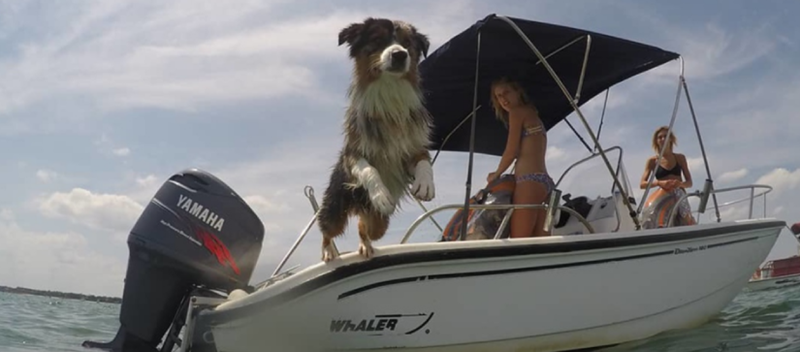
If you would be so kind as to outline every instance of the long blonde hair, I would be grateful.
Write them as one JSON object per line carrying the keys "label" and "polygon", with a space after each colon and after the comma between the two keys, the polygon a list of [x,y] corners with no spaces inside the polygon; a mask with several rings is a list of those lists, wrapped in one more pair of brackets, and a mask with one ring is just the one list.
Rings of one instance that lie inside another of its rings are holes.
{"label": "long blonde hair", "polygon": [[[670,130],[668,126],[661,126],[655,130],[652,136],[652,147],[656,154],[660,154],[660,149],[657,142],[658,134],[662,132],[666,132]],[[670,146],[669,150],[672,151],[677,144],[677,138],[672,130],[669,137],[670,137],[668,141],[665,140],[665,142],[668,142]]]}
{"label": "long blonde hair", "polygon": [[503,108],[494,93],[496,87],[502,85],[508,85],[513,90],[519,94],[519,99],[521,104],[529,106],[535,110],[538,115],[538,110],[532,102],[525,91],[519,83],[506,77],[502,77],[492,82],[490,90],[490,95],[493,108],[496,118],[501,121],[508,127],[508,113]]}

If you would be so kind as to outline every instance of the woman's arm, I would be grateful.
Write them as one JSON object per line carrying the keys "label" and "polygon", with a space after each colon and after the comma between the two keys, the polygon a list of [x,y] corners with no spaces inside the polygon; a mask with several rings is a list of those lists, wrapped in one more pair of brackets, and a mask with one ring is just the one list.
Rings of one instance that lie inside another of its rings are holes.
{"label": "woman's arm", "polygon": [[509,130],[507,139],[507,143],[499,164],[495,172],[498,177],[511,165],[514,160],[521,141],[522,125],[522,118],[518,117],[513,114],[509,114]]}
{"label": "woman's arm", "polygon": [[680,183],[680,187],[685,188],[692,188],[693,184],[692,178],[685,155],[681,154],[676,154],[678,163],[680,163],[683,174],[685,181]]}
{"label": "woman's arm", "polygon": [[[644,171],[641,178],[640,183],[640,189],[644,189],[647,188],[648,180],[653,169],[653,166],[655,162],[655,157],[650,157],[646,162]],[[660,181],[654,179],[651,185],[655,187],[656,186],[660,186]]]}

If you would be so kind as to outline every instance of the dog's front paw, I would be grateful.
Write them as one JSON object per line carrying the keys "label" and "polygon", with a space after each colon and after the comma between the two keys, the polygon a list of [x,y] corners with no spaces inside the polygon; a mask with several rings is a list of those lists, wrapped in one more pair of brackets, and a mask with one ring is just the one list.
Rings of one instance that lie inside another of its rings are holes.
{"label": "dog's front paw", "polygon": [[337,257],[332,245],[333,244],[329,244],[329,245],[323,247],[322,252],[322,259],[324,262],[328,262],[336,258]]}
{"label": "dog's front paw", "polygon": [[372,196],[372,200],[373,204],[380,213],[387,216],[392,214],[395,209],[395,205],[392,199],[388,190],[384,187],[383,187],[377,191]]}
{"label": "dog's front paw", "polygon": [[412,193],[417,199],[424,201],[431,201],[435,196],[435,187],[433,177],[433,171],[431,165],[426,159],[418,163],[415,170],[415,179],[411,187]]}
{"label": "dog's front paw", "polygon": [[431,180],[421,179],[416,179],[412,186],[412,191],[414,196],[418,199],[424,201],[428,201],[432,200],[435,196],[435,191],[433,182]]}
{"label": "dog's front paw", "polygon": [[359,254],[365,257],[366,258],[371,258],[374,254],[374,249],[370,242],[368,241],[361,241],[359,247],[359,251],[358,249]]}

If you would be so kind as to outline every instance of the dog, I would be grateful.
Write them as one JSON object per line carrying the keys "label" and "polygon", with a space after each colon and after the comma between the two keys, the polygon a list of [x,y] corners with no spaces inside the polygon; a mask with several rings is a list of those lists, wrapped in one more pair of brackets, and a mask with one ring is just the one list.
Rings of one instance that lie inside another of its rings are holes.
{"label": "dog", "polygon": [[371,242],[381,239],[388,229],[390,217],[395,213],[400,200],[409,195],[423,201],[431,201],[435,196],[435,191],[431,158],[429,151],[432,117],[423,105],[423,98],[417,66],[422,56],[426,57],[430,44],[427,35],[421,33],[412,25],[403,21],[369,17],[361,23],[352,23],[340,31],[338,45],[349,44],[349,57],[353,62],[352,80],[348,92],[349,104],[344,117],[344,142],[330,176],[329,184],[323,196],[317,219],[322,235],[322,260],[328,262],[336,257],[331,241],[343,233],[350,216],[358,215],[359,254],[368,259],[375,253]]}

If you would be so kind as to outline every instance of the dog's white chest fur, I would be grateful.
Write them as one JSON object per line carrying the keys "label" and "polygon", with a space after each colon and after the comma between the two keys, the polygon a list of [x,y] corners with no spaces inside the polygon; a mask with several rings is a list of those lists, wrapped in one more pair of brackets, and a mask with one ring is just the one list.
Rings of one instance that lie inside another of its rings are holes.
{"label": "dog's white chest fur", "polygon": [[[376,155],[391,158],[395,157],[399,158],[418,152],[420,148],[425,148],[428,144],[430,128],[422,116],[413,116],[419,114],[422,108],[422,99],[409,81],[386,74],[371,84],[363,91],[353,97],[353,105],[357,119],[357,123],[360,137],[358,142],[359,148],[364,155]],[[385,155],[390,151],[397,155]]]}

